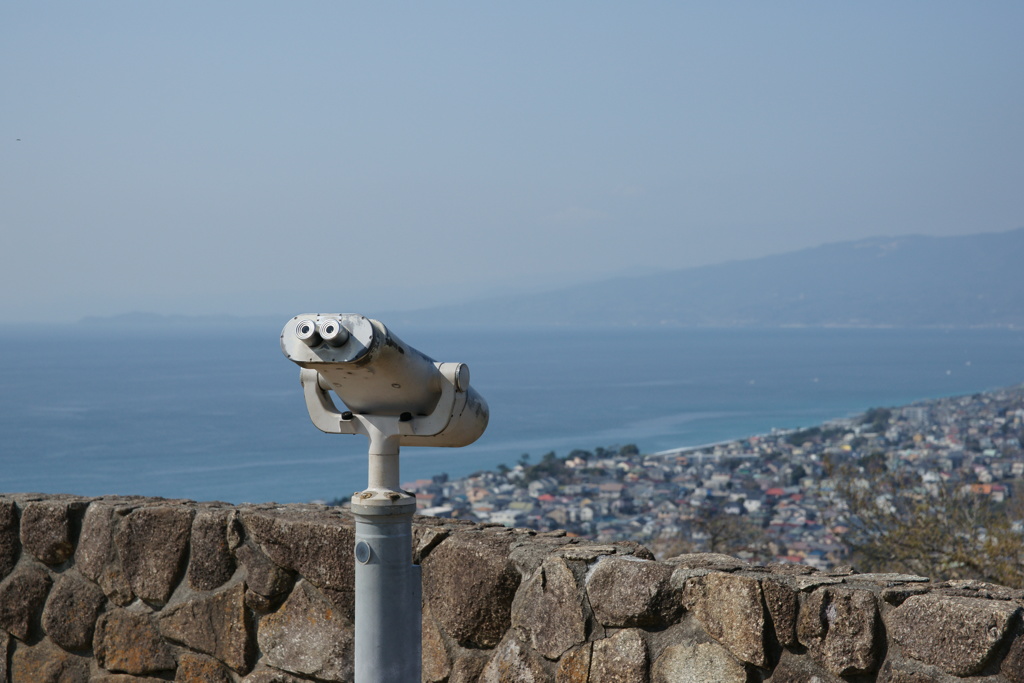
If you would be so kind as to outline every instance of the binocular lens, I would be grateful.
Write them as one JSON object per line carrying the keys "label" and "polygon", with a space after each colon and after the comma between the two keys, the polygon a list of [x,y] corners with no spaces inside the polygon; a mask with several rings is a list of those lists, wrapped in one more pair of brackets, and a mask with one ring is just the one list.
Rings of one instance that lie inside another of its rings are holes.
{"label": "binocular lens", "polygon": [[320,336],[317,331],[316,324],[311,320],[302,320],[296,325],[295,332],[295,337],[310,346],[314,346],[320,342]]}
{"label": "binocular lens", "polygon": [[348,341],[349,333],[347,329],[342,326],[338,320],[331,318],[320,321],[319,329],[319,333],[322,339],[331,346],[342,346]]}

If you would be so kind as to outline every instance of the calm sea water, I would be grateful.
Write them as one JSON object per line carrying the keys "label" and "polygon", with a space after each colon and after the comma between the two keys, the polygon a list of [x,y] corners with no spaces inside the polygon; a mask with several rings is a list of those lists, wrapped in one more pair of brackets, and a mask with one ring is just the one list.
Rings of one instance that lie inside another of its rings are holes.
{"label": "calm sea water", "polygon": [[[459,331],[403,329],[396,331],[406,341],[439,360],[467,362],[475,384],[491,405],[491,424],[479,442],[463,449],[405,448],[402,453],[403,482],[444,472],[454,477],[515,462],[523,452],[537,459],[545,453],[634,443],[647,452],[747,436],[777,428],[805,427],[877,406],[899,405],[920,399],[976,392],[1024,382],[1024,332],[1000,330],[942,331],[904,330],[717,330]],[[196,330],[124,332],[83,327],[54,338],[46,330],[0,329],[0,492],[66,492],[86,495],[133,494],[240,502],[295,502],[346,496],[366,485],[365,440],[361,437],[320,434],[309,422],[298,381],[298,369],[280,354],[277,326],[205,331]]]}

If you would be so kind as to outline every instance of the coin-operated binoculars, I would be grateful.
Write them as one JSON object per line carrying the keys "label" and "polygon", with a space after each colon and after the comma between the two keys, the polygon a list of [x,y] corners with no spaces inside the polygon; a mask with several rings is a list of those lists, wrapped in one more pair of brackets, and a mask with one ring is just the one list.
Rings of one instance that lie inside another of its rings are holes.
{"label": "coin-operated binoculars", "polygon": [[[315,426],[327,433],[367,435],[369,442],[369,472],[367,488],[351,497],[355,523],[355,683],[403,683],[420,680],[421,642],[421,584],[419,567],[412,564],[412,518],[416,509],[415,495],[399,488],[399,449],[400,445],[457,447],[473,443],[485,430],[489,415],[487,403],[470,385],[469,368],[461,363],[438,363],[400,340],[381,323],[356,314],[303,314],[287,322],[280,336],[283,354],[301,367],[300,378],[308,411]],[[328,392],[333,391],[348,410],[338,410]]]}

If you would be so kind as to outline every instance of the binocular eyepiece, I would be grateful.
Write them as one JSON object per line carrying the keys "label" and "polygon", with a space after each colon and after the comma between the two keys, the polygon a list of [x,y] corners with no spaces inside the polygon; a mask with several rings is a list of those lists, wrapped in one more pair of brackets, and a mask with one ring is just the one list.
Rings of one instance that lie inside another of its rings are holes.
{"label": "binocular eyepiece", "polygon": [[317,322],[310,319],[305,319],[298,322],[295,327],[295,336],[308,346],[313,347],[323,343],[336,347],[344,345],[349,339],[349,331],[335,318],[327,318]]}

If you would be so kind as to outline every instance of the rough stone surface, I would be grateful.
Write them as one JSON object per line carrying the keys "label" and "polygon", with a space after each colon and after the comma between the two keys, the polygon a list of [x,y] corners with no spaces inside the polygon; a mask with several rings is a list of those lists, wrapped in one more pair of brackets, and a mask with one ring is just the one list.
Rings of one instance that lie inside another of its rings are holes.
{"label": "rough stone surface", "polygon": [[282,671],[272,668],[267,667],[257,669],[243,679],[241,683],[308,683],[309,679],[297,677]]}
{"label": "rough stone surface", "polygon": [[765,633],[766,621],[760,582],[755,578],[715,572],[686,581],[683,596],[683,603],[687,610],[691,611],[710,636],[722,644],[738,659],[762,667],[767,666],[767,656],[765,646]]}
{"label": "rough stone surface", "polygon": [[1000,671],[1007,680],[1008,683],[1024,683],[1024,628],[1018,625],[1018,632],[1002,662],[1001,661]]}
{"label": "rough stone surface", "polygon": [[263,597],[271,599],[287,593],[291,588],[294,582],[293,575],[277,565],[260,550],[249,545],[242,545],[235,552],[236,556],[246,572],[246,584],[249,589]]}
{"label": "rough stone surface", "polygon": [[349,521],[338,516],[322,513],[314,516],[298,507],[268,510],[243,510],[240,516],[244,527],[267,556],[280,567],[297,573],[318,587],[350,592],[354,591],[354,575],[353,562],[354,530]]}
{"label": "rough stone surface", "polygon": [[602,625],[610,627],[657,626],[671,622],[680,611],[680,606],[670,586],[672,567],[662,563],[625,557],[608,556],[596,561],[587,578],[586,587],[589,600],[595,616]]}
{"label": "rough stone surface", "polygon": [[33,646],[18,645],[11,659],[11,683],[90,683],[89,658],[66,652],[49,640],[44,640]]}
{"label": "rough stone surface", "polygon": [[8,681],[8,659],[10,648],[10,637],[8,633],[4,632],[0,632],[0,681]]}
{"label": "rough stone surface", "polygon": [[236,564],[229,542],[229,529],[234,522],[235,514],[232,510],[220,509],[198,511],[192,523],[191,540],[191,548],[188,571],[189,585],[197,590],[204,591],[214,590],[227,582],[235,572]]}
{"label": "rough stone surface", "polygon": [[34,564],[22,564],[4,579],[0,584],[0,627],[20,640],[26,640],[38,618],[51,584],[51,580],[45,570]]}
{"label": "rough stone surface", "polygon": [[559,662],[556,672],[556,683],[588,683],[592,654],[592,643],[587,643],[582,646],[564,655]]}
{"label": "rough stone surface", "polygon": [[452,671],[447,683],[478,683],[482,672],[488,661],[486,657],[473,654],[470,654],[460,657],[453,662]]}
{"label": "rough stone surface", "polygon": [[174,680],[178,683],[232,683],[233,679],[228,669],[215,659],[193,653],[184,653],[180,656]]}
{"label": "rough stone surface", "polygon": [[827,670],[840,676],[875,672],[879,664],[880,639],[877,634],[879,622],[875,596],[868,591],[828,586],[817,590],[811,594],[801,608],[798,623],[798,639]]}
{"label": "rough stone surface", "polygon": [[745,667],[722,646],[717,643],[686,643],[668,646],[655,661],[652,668],[651,679],[654,683],[746,683],[747,677]]}
{"label": "rough stone surface", "polygon": [[15,503],[11,501],[0,500],[0,581],[12,571],[18,560],[20,553],[20,526]]}
{"label": "rough stone surface", "polygon": [[493,647],[501,640],[511,623],[511,606],[520,582],[520,576],[509,558],[510,536],[476,532],[467,532],[447,538],[425,558],[422,567],[424,592],[436,620],[445,632],[463,646],[488,648]]}
{"label": "rough stone surface", "polygon": [[637,629],[627,629],[618,632],[609,638],[598,640],[593,644],[590,672],[590,683],[632,683],[648,680],[647,647],[641,631]]}
{"label": "rough stone surface", "polygon": [[267,665],[296,674],[332,681],[347,681],[353,677],[353,632],[332,604],[307,582],[301,580],[278,611],[263,618],[259,625],[258,640],[264,661]]}
{"label": "rough stone surface", "polygon": [[48,597],[42,616],[42,626],[50,639],[65,650],[88,650],[92,645],[95,623],[106,601],[103,591],[95,584],[87,580],[75,570],[69,570],[59,576]]}
{"label": "rough stone surface", "polygon": [[448,530],[441,527],[423,524],[423,520],[431,518],[423,518],[416,518],[419,523],[414,525],[412,530],[413,538],[413,563],[420,564],[425,557],[451,533]]}
{"label": "rough stone surface", "polygon": [[[579,546],[570,545],[574,539],[567,537],[526,536],[518,538],[511,543],[509,557],[522,577],[532,576],[542,564],[551,556],[559,556],[566,557],[562,554],[569,548],[579,548]],[[608,548],[611,552],[603,552],[599,554],[614,554],[615,549],[609,545],[601,548]],[[573,559],[584,559],[578,555]]]}
{"label": "rough stone surface", "polygon": [[119,521],[130,509],[130,507],[102,502],[94,502],[87,509],[83,519],[79,542],[75,554],[75,566],[85,576],[98,584],[111,601],[120,606],[126,606],[132,602],[134,595],[121,566],[114,541],[114,537]]}
{"label": "rough stone surface", "polygon": [[504,683],[514,681],[518,683],[546,683],[554,680],[552,675],[545,670],[536,655],[532,655],[523,645],[513,638],[508,638],[496,648],[492,657],[483,670],[478,680],[482,683]]}
{"label": "rough stone surface", "polygon": [[75,504],[64,501],[36,501],[28,503],[22,511],[21,528],[21,541],[23,549],[45,564],[55,566],[63,563],[72,556],[74,549],[74,531],[72,527],[72,507],[82,508],[83,504]]}
{"label": "rough stone surface", "polygon": [[89,678],[89,683],[165,683],[167,679],[147,676],[136,676],[128,674],[116,673],[118,674],[103,674]]}
{"label": "rough stone surface", "polygon": [[452,671],[452,662],[446,650],[443,637],[427,606],[423,608],[421,629],[422,635],[422,656],[421,669],[423,681],[430,683],[438,683],[447,679]]}
{"label": "rough stone surface", "polygon": [[158,605],[166,603],[181,576],[188,545],[193,513],[187,508],[172,506],[158,506],[136,509],[127,515],[115,535],[115,541],[125,575],[134,593],[144,600]]}
{"label": "rough stone surface", "polygon": [[968,676],[980,673],[996,649],[1000,645],[1020,608],[1013,603],[942,595],[911,596],[890,614],[887,621],[892,639],[905,655],[937,667],[954,676]]}
{"label": "rough stone surface", "polygon": [[778,643],[786,647],[797,645],[796,627],[799,601],[797,592],[782,582],[769,579],[764,579],[761,583],[762,592],[771,618]]}
{"label": "rough stone surface", "polygon": [[573,646],[583,643],[586,637],[585,618],[575,577],[564,561],[559,558],[548,558],[519,590],[513,602],[511,617],[512,625],[521,639],[548,659],[555,660]]}
{"label": "rough stone surface", "polygon": [[962,680],[949,675],[934,667],[896,655],[886,659],[879,672],[875,683],[956,683]]}
{"label": "rough stone surface", "polygon": [[169,609],[159,622],[160,631],[166,637],[199,652],[215,657],[232,669],[243,674],[251,670],[251,661],[254,653],[251,629],[245,604],[245,588],[241,583],[211,596],[193,599]]}
{"label": "rough stone surface", "polygon": [[730,556],[718,553],[690,553],[669,558],[666,562],[682,569],[707,569],[721,571],[731,571],[748,568],[750,564]]}
{"label": "rough stone surface", "polygon": [[809,657],[796,655],[789,651],[783,651],[780,660],[774,668],[771,676],[767,679],[765,683],[849,683],[846,679],[841,678],[827,671],[819,664]]}
{"label": "rough stone surface", "polygon": [[161,637],[149,614],[128,611],[123,608],[102,614],[97,623],[94,639],[94,651],[98,664],[109,671],[133,674],[144,674],[175,669],[175,661],[169,647]]}

